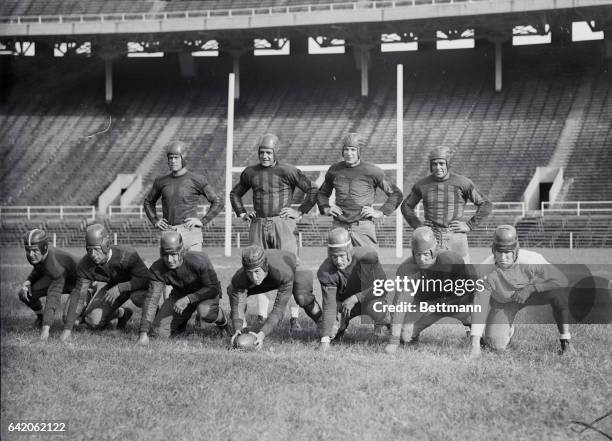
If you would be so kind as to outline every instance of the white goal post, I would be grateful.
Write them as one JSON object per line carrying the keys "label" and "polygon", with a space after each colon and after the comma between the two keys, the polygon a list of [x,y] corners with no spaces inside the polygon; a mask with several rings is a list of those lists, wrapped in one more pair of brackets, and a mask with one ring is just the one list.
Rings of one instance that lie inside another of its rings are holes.
{"label": "white goal post", "polygon": [[[229,194],[232,188],[232,181],[233,173],[241,173],[245,167],[233,167],[233,143],[235,79],[234,74],[230,72],[228,87],[227,141],[226,152],[225,201],[225,236],[224,240],[225,256],[231,256],[232,220],[232,212]],[[375,164],[383,170],[394,170],[396,174],[396,184],[403,192],[403,85],[403,65],[399,64],[397,68],[397,123],[396,162]],[[396,257],[401,258],[403,254],[403,219],[399,208],[395,211],[396,223]],[[295,166],[304,172],[324,172],[328,170],[331,164],[326,165],[311,165]]]}

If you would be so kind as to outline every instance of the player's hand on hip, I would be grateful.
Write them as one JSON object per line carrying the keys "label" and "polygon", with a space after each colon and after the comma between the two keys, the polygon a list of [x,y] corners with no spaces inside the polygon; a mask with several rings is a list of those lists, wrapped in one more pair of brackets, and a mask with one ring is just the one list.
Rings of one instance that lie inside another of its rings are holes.
{"label": "player's hand on hip", "polygon": [[166,219],[163,218],[161,219],[155,223],[155,227],[163,231],[170,229],[171,226],[170,225]]}
{"label": "player's hand on hip", "polygon": [[459,220],[453,220],[449,225],[453,232],[458,233],[466,233],[470,231],[471,230],[467,223]]}
{"label": "player's hand on hip", "polygon": [[176,301],[173,308],[176,313],[179,314],[183,313],[184,309],[188,306],[190,302],[189,297],[185,296]]}
{"label": "player's hand on hip", "polygon": [[334,217],[342,216],[343,212],[343,210],[339,207],[334,205],[329,208],[329,215],[333,216]]}
{"label": "player's hand on hip", "polygon": [[254,335],[256,339],[254,343],[254,347],[258,349],[261,349],[263,342],[265,338],[265,334],[261,331],[257,333],[252,332],[248,332],[253,335]]}
{"label": "player's hand on hip", "polygon": [[344,316],[350,316],[351,312],[353,308],[358,302],[358,298],[354,295],[353,295],[348,298],[342,302],[342,311],[341,311]]}
{"label": "player's hand on hip", "polygon": [[136,344],[141,346],[145,346],[149,344],[149,340],[148,333],[146,332],[140,332],[139,337]]}
{"label": "player's hand on hip", "polygon": [[251,212],[248,212],[240,214],[240,217],[243,221],[248,222],[249,222],[256,217],[256,213],[253,211],[249,211]]}
{"label": "player's hand on hip", "polygon": [[280,217],[285,218],[294,219],[298,219],[301,215],[301,214],[298,210],[291,207],[284,207],[280,212]]}
{"label": "player's hand on hip", "polygon": [[108,289],[104,297],[105,302],[111,304],[119,297],[120,293],[119,288],[115,285]]}
{"label": "player's hand on hip", "polygon": [[365,218],[374,219],[379,219],[383,217],[383,212],[379,210],[373,208],[373,207],[366,206],[362,208],[361,212],[361,216]]}
{"label": "player's hand on hip", "polygon": [[189,229],[191,229],[195,227],[203,227],[201,220],[196,217],[192,217],[184,219],[184,226]]}

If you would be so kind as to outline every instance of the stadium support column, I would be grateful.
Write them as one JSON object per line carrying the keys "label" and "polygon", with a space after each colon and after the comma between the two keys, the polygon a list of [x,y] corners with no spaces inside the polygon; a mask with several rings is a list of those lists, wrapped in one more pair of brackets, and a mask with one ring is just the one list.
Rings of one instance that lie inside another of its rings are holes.
{"label": "stadium support column", "polygon": [[501,41],[494,41],[495,49],[495,92],[502,92],[502,50],[503,46]]}
{"label": "stadium support column", "polygon": [[111,57],[104,57],[105,67],[105,98],[106,104],[110,104],[112,102],[113,94],[113,79],[112,81],[113,70],[112,69],[113,61]]}
{"label": "stadium support column", "polygon": [[361,73],[361,96],[366,98],[369,94],[369,71],[371,64],[371,45],[359,45],[355,47],[355,59],[357,66]]}
{"label": "stadium support column", "polygon": [[231,51],[231,55],[233,60],[233,70],[235,87],[234,94],[235,99],[238,100],[240,97],[240,58],[242,54],[242,51]]}

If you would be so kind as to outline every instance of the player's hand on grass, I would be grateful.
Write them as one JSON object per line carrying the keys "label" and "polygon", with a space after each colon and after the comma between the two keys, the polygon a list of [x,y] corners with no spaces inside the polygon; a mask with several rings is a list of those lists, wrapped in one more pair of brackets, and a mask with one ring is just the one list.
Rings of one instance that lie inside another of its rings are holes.
{"label": "player's hand on grass", "polygon": [[203,225],[200,219],[196,217],[192,217],[184,219],[184,226],[189,229],[191,229],[195,227],[203,227]]}
{"label": "player's hand on grass", "polygon": [[364,206],[361,211],[361,215],[363,218],[374,219],[379,219],[383,217],[384,215],[382,211],[372,208],[374,207]]}
{"label": "player's hand on grass", "polygon": [[26,302],[30,300],[31,294],[31,282],[27,281],[23,283],[23,284],[20,288],[19,293],[18,291],[18,296],[21,301]]}
{"label": "player's hand on grass", "polygon": [[63,330],[59,338],[61,342],[65,342],[69,341],[71,334],[71,330],[64,329],[66,330]]}
{"label": "player's hand on grass", "polygon": [[449,225],[453,232],[458,233],[466,233],[472,230],[470,228],[467,224],[468,223],[458,220],[453,220]]}
{"label": "player's hand on grass", "polygon": [[358,302],[358,298],[354,295],[353,295],[348,298],[342,302],[342,309],[341,311],[344,316],[350,316],[351,312],[353,308]]}
{"label": "player's hand on grass", "polygon": [[50,326],[46,325],[42,327],[41,333],[39,338],[41,341],[45,341],[47,340],[49,336]]}
{"label": "player's hand on grass", "polygon": [[256,339],[254,343],[254,347],[257,349],[261,349],[263,342],[265,338],[265,334],[261,331],[257,333],[252,332],[248,332],[253,335],[254,335]]}
{"label": "player's hand on grass", "polygon": [[108,289],[104,297],[104,301],[110,304],[111,304],[120,296],[120,292],[118,286],[116,285]]}
{"label": "player's hand on grass", "polygon": [[284,207],[280,212],[280,217],[285,218],[294,219],[298,219],[301,215],[301,214],[298,210],[291,207]]}
{"label": "player's hand on grass", "polygon": [[243,213],[239,216],[242,220],[246,222],[250,222],[252,219],[256,218],[256,214],[254,211],[250,211],[250,212]]}
{"label": "player's hand on grass", "polygon": [[511,300],[520,304],[521,304],[525,303],[528,298],[529,298],[531,294],[535,292],[535,287],[531,285],[527,285],[522,288],[518,290],[515,291],[511,298]]}
{"label": "player's hand on grass", "polygon": [[189,297],[185,296],[175,302],[173,310],[178,314],[181,314],[184,310],[189,304],[190,302]]}
{"label": "player's hand on grass", "polygon": [[140,332],[139,337],[137,341],[137,345],[142,346],[146,346],[149,344],[149,340],[148,333],[146,332]]}
{"label": "player's hand on grass", "polygon": [[231,336],[230,343],[231,347],[233,347],[235,342],[235,340],[238,336],[242,334],[241,330],[236,330],[232,337]]}
{"label": "player's hand on grass", "polygon": [[167,220],[163,218],[161,219],[155,223],[155,227],[163,231],[170,229],[171,227]]}

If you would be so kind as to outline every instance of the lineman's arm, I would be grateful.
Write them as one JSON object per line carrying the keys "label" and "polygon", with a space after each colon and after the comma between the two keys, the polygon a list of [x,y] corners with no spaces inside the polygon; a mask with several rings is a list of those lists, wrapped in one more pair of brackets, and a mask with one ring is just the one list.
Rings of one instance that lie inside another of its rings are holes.
{"label": "lineman's arm", "polygon": [[404,218],[411,227],[415,229],[423,225],[423,223],[416,214],[415,208],[422,199],[420,192],[414,185],[410,193],[401,204],[401,211]]}

